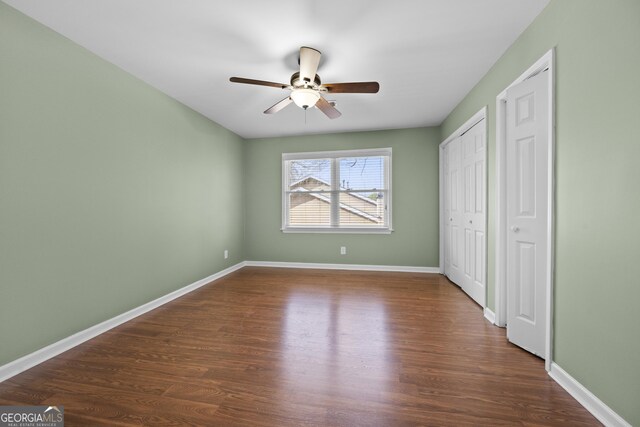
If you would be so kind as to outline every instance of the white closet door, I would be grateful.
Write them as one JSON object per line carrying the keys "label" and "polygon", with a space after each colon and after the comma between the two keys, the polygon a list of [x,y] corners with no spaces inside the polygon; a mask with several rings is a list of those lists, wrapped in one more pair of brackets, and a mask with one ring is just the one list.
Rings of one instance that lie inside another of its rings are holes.
{"label": "white closet door", "polygon": [[446,158],[448,166],[447,171],[446,187],[448,218],[448,239],[447,237],[448,248],[445,252],[445,256],[450,257],[444,264],[449,266],[447,276],[455,283],[460,284],[462,279],[461,263],[462,259],[462,212],[461,205],[462,197],[460,189],[462,184],[461,177],[461,160],[460,139],[458,138],[445,145]]}
{"label": "white closet door", "polygon": [[443,178],[442,189],[444,193],[443,203],[444,271],[451,281],[457,284],[480,305],[484,307],[486,298],[486,126],[486,120],[483,118],[461,135],[449,141],[442,149]]}
{"label": "white closet door", "polygon": [[444,273],[447,277],[451,275],[451,230],[450,217],[451,219],[450,210],[450,189],[449,166],[448,162],[449,154],[448,146],[445,146],[441,152],[442,154],[442,175],[443,179],[442,186],[443,197],[442,201],[443,205],[443,218],[442,225],[444,229],[443,237],[444,245]]}
{"label": "white closet door", "polygon": [[545,280],[547,268],[547,225],[548,209],[547,205],[548,169],[547,157],[549,148],[548,131],[548,72],[543,72],[507,90],[507,137],[506,142],[507,228],[507,336],[510,341],[541,357],[545,356],[546,304],[546,293]]}
{"label": "white closet door", "polygon": [[462,202],[461,228],[462,232],[462,280],[460,284],[464,291],[481,306],[485,307],[486,285],[486,273],[485,269],[486,259],[486,138],[485,120],[481,120],[461,136],[461,160],[462,180],[461,184]]}

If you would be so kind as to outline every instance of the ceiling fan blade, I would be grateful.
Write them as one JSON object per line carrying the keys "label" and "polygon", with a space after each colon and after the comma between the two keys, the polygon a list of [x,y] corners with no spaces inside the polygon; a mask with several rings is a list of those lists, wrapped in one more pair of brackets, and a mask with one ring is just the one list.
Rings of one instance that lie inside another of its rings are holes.
{"label": "ceiling fan blade", "polygon": [[353,82],[351,83],[333,83],[323,84],[322,87],[326,88],[329,93],[377,93],[379,90],[379,82]]}
{"label": "ceiling fan blade", "polygon": [[278,88],[285,89],[289,88],[289,85],[285,84],[278,83],[266,81],[250,79],[237,77],[230,77],[230,81],[235,83],[239,83],[265,86],[274,87]]}
{"label": "ceiling fan blade", "polygon": [[328,117],[331,119],[335,119],[341,116],[341,113],[330,103],[323,97],[321,96],[315,105]]}
{"label": "ceiling fan blade", "polygon": [[315,78],[319,64],[321,55],[321,52],[315,49],[304,46],[300,48],[299,58],[300,68],[300,79],[307,82],[313,82]]}
{"label": "ceiling fan blade", "polygon": [[286,97],[271,107],[264,111],[264,114],[274,114],[278,112],[283,109],[291,103],[293,102],[291,98],[290,97]]}

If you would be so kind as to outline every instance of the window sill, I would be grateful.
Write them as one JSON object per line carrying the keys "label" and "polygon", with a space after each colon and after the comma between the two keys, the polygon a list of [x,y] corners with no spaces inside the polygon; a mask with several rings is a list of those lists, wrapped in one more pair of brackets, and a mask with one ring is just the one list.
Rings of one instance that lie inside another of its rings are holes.
{"label": "window sill", "polygon": [[294,227],[280,229],[284,233],[295,233],[299,234],[303,233],[314,234],[390,234],[395,230],[388,228],[349,228],[345,227],[339,228],[328,228],[316,227],[318,228],[302,227],[298,228]]}

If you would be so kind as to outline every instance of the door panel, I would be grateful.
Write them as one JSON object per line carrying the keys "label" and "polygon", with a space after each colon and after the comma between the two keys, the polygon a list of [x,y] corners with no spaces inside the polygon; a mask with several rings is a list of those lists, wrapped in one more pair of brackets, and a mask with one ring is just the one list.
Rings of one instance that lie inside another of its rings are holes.
{"label": "door panel", "polygon": [[464,230],[465,237],[465,241],[464,250],[465,254],[464,259],[464,274],[465,278],[471,278],[473,273],[472,267],[473,265],[474,249],[473,232],[474,231],[465,226],[465,232]]}
{"label": "door panel", "polygon": [[464,167],[465,181],[464,179],[465,185],[464,191],[465,197],[465,203],[464,210],[465,214],[469,214],[475,209],[474,186],[474,175],[472,171],[472,164],[466,164]]}
{"label": "door panel", "polygon": [[480,231],[475,231],[475,249],[474,280],[477,284],[478,282],[481,286],[484,282],[484,277],[485,273],[484,268],[484,255],[485,239],[484,232]]}
{"label": "door panel", "polygon": [[460,138],[464,147],[464,155],[462,162],[465,173],[465,184],[463,188],[465,203],[462,222],[465,234],[464,248],[465,268],[461,286],[477,303],[484,307],[486,296],[485,284],[486,270],[485,266],[486,258],[486,242],[485,237],[486,207],[486,162],[485,121],[482,120],[471,128]]}
{"label": "door panel", "polygon": [[531,137],[527,137],[515,141],[517,162],[516,188],[519,196],[517,201],[518,205],[517,215],[521,217],[526,216],[534,217],[536,210],[536,196],[535,192],[536,180],[535,174],[536,174],[535,138]]}
{"label": "door panel", "polygon": [[462,251],[463,237],[461,223],[461,193],[460,188],[462,184],[460,177],[461,172],[460,157],[460,141],[456,139],[447,144],[445,149],[448,153],[449,191],[448,208],[449,208],[450,242],[450,267],[448,277],[454,282],[459,284],[462,277]]}
{"label": "door panel", "polygon": [[476,214],[484,214],[484,200],[485,196],[484,187],[484,180],[485,174],[484,165],[484,161],[476,161],[475,166],[475,189],[474,193],[475,197],[475,201],[474,206]]}
{"label": "door panel", "polygon": [[507,336],[510,341],[542,357],[545,353],[545,339],[546,323],[545,319],[546,293],[545,281],[547,266],[547,225],[548,135],[548,72],[543,72],[507,90],[506,161],[507,215]]}
{"label": "door panel", "polygon": [[517,242],[516,247],[517,259],[515,260],[516,264],[514,267],[516,269],[514,277],[516,280],[515,286],[518,305],[518,311],[514,314],[521,320],[526,320],[535,324],[535,267],[536,263],[535,256],[536,247],[535,243],[527,242]]}

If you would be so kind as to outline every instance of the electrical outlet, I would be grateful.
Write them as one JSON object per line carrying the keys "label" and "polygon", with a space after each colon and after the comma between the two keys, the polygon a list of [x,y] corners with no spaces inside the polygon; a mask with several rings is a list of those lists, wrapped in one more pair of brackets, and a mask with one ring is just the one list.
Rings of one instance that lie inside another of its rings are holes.
{"label": "electrical outlet", "polygon": [[346,246],[342,246],[340,249],[340,254],[342,255],[346,255],[347,251],[347,250]]}
{"label": "electrical outlet", "polygon": [[228,249],[227,251],[225,248],[224,253],[224,259],[228,259],[229,255]]}

